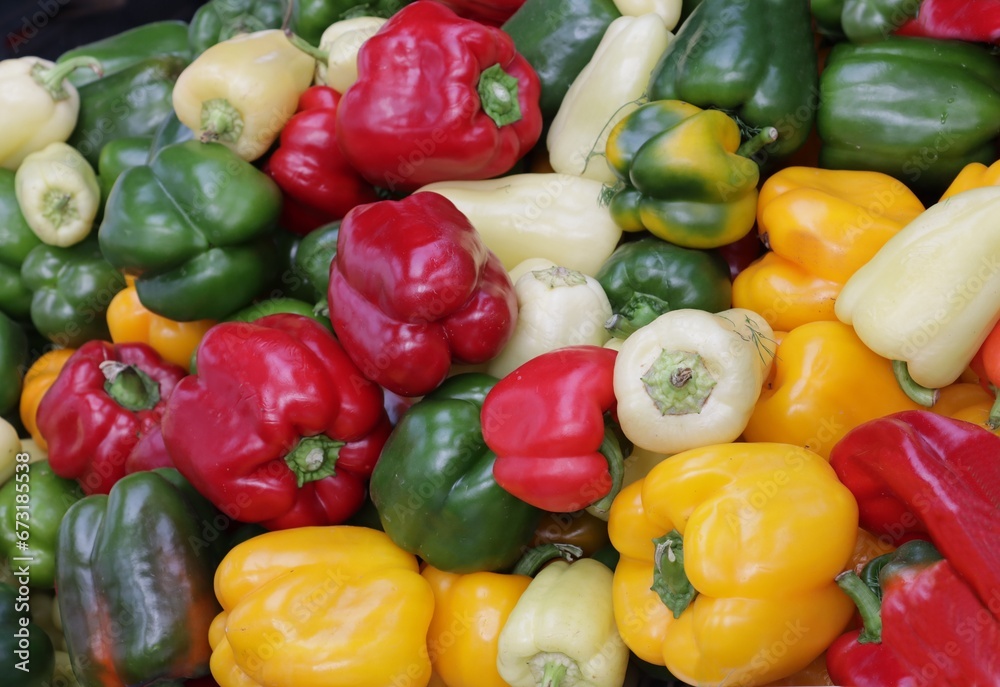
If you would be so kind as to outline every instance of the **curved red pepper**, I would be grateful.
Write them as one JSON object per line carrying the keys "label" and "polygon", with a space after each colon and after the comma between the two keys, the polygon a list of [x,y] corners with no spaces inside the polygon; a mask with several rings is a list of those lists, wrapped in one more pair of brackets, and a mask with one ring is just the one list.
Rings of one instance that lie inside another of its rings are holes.
{"label": "curved red pepper", "polygon": [[107,494],[116,482],[128,473],[171,465],[160,435],[160,421],[167,402],[177,383],[188,373],[182,368],[166,361],[151,347],[142,343],[114,344],[93,339],[73,353],[40,403],[36,415],[38,428],[48,443],[50,465],[55,473],[65,478],[77,480],[86,494]]}
{"label": "curved red pepper", "polygon": [[421,396],[433,390],[447,377],[453,362],[480,364],[496,356],[512,335],[517,315],[516,297],[509,276],[466,218],[445,196],[425,191],[397,201],[385,200],[353,209],[341,223],[328,292],[331,321],[338,339],[365,376],[400,396]]}
{"label": "curved red pepper", "polygon": [[895,32],[897,35],[959,40],[974,42],[997,43],[1000,39],[1000,4],[995,0],[920,0],[912,4],[912,18],[906,19]]}
{"label": "curved red pepper", "polygon": [[524,4],[526,0],[437,0],[448,6],[460,16],[471,19],[493,26],[500,26],[505,22]]}
{"label": "curved red pepper", "polygon": [[358,54],[358,79],[344,94],[337,111],[337,138],[348,161],[372,184],[394,191],[411,191],[434,181],[485,179],[504,174],[538,142],[542,126],[539,79],[527,60],[517,53],[512,39],[500,29],[458,17],[451,9],[433,0],[418,0],[398,11],[363,45]]}
{"label": "curved red pepper", "polygon": [[164,440],[178,470],[206,498],[231,518],[245,522],[258,522],[270,530],[340,523],[357,511],[364,501],[367,481],[391,428],[383,404],[381,388],[364,378],[329,331],[310,317],[292,314],[274,314],[249,323],[225,322],[210,329],[199,345],[197,356],[198,373],[180,381],[168,402],[162,424]]}
{"label": "curved red pepper", "polygon": [[599,452],[606,435],[605,414],[613,414],[617,405],[613,385],[613,371],[617,354],[615,350],[596,346],[582,345],[560,348],[531,359],[500,380],[486,396],[481,413],[484,441],[497,456],[493,470],[494,478],[501,487],[527,503],[551,512],[572,512],[580,510],[608,495],[613,485],[608,459]]}
{"label": "curved red pepper", "polygon": [[320,226],[341,218],[354,206],[378,200],[376,192],[344,158],[336,139],[336,117],[340,94],[326,86],[314,86],[305,91],[299,101],[297,114],[291,117],[281,131],[279,145],[264,166],[264,170],[282,190],[283,200],[280,223],[285,229],[301,235],[307,234]]}

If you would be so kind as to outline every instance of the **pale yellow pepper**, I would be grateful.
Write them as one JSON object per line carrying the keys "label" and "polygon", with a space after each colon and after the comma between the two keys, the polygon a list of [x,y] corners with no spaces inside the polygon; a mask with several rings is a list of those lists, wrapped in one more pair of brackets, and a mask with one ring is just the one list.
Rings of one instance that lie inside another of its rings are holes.
{"label": "pale yellow pepper", "polygon": [[614,4],[623,16],[641,16],[648,13],[655,13],[662,19],[666,28],[672,31],[678,24],[683,7],[683,0],[614,0]]}
{"label": "pale yellow pepper", "polygon": [[15,194],[26,223],[44,244],[66,248],[82,241],[91,233],[101,205],[101,192],[94,170],[80,152],[64,142],[53,142],[42,149],[26,156],[15,173]]}
{"label": "pale yellow pepper", "polygon": [[318,52],[325,53],[325,59],[318,59],[315,68],[314,84],[328,86],[342,94],[358,79],[357,62],[358,52],[367,39],[376,33],[387,20],[381,17],[361,16],[342,20],[330,25],[321,35]]}

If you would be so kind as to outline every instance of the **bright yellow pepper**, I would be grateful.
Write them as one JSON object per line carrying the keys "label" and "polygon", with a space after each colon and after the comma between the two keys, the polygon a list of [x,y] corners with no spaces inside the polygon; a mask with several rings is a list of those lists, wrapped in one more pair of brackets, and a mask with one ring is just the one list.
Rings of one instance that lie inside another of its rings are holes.
{"label": "bright yellow pepper", "polygon": [[116,294],[108,305],[106,318],[113,343],[139,342],[148,344],[166,360],[185,368],[189,366],[193,352],[209,328],[216,324],[216,320],[203,320],[180,322],[168,319],[149,311],[140,301],[134,285],[134,277],[126,276],[127,287]]}
{"label": "bright yellow pepper", "polygon": [[832,170],[795,166],[779,170],[762,185],[757,206],[758,231],[771,251],[741,272],[734,281],[733,305],[761,312],[774,329],[789,330],[810,321],[836,320],[833,304],[842,287],[854,272],[871,259],[886,241],[924,210],[922,203],[902,182],[879,172]]}
{"label": "bright yellow pepper", "polygon": [[868,349],[849,326],[836,321],[819,321],[801,325],[781,337],[775,353],[772,376],[766,381],[743,434],[745,440],[753,442],[781,442],[801,446],[828,458],[833,445],[851,429],[865,422],[891,413],[920,408],[904,394],[893,375],[891,362]]}
{"label": "bright yellow pepper", "polygon": [[986,424],[996,398],[977,383],[959,381],[940,389],[937,401],[929,410],[936,413],[975,424],[996,434],[1000,435],[1000,427],[991,430]]}
{"label": "bright yellow pepper", "polygon": [[[215,575],[215,591],[223,610],[213,622],[208,636],[213,653],[210,664],[213,677],[223,687],[384,687],[403,684],[413,687],[427,687],[432,672],[426,640],[435,604],[431,585],[420,575],[417,559],[399,548],[383,532],[358,526],[298,527],[265,533],[236,546],[225,556]],[[392,639],[387,651],[386,638]]]}
{"label": "bright yellow pepper", "polygon": [[941,197],[941,201],[966,190],[988,186],[1000,185],[1000,160],[988,166],[978,162],[970,163],[963,168],[948,187]]}
{"label": "bright yellow pepper", "polygon": [[616,621],[625,643],[641,660],[664,666],[681,681],[705,687],[724,685],[757,686],[788,676],[808,666],[844,629],[855,611],[833,580],[853,556],[858,528],[858,511],[855,499],[820,455],[789,444],[736,442],[703,447],[680,453],[659,464],[642,480],[624,488],[612,504],[608,533],[621,558],[614,575],[613,598]]}
{"label": "bright yellow pepper", "polygon": [[38,407],[44,395],[55,381],[66,362],[76,349],[70,348],[49,350],[34,361],[25,374],[19,404],[19,414],[22,423],[32,438],[41,449],[47,451],[47,442],[38,429],[36,418]]}
{"label": "bright yellow pepper", "polygon": [[443,571],[427,565],[422,573],[434,592],[435,606],[427,641],[433,669],[446,687],[507,687],[497,670],[498,645],[500,633],[518,600],[531,581],[530,576],[487,572],[480,572],[462,575]]}

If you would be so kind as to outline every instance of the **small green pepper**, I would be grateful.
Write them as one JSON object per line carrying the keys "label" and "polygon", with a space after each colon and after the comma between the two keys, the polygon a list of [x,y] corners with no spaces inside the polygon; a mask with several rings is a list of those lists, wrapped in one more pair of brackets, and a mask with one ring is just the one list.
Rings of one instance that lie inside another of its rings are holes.
{"label": "small green pepper", "polygon": [[30,251],[42,243],[28,224],[21,211],[15,192],[15,172],[0,168],[0,225],[3,229],[0,233],[0,311],[17,320],[25,320],[29,318],[32,293],[21,276],[21,265]]}
{"label": "small green pepper", "polygon": [[240,34],[281,27],[285,12],[286,4],[285,0],[210,0],[197,10],[191,20],[188,31],[189,43],[197,56],[211,46]]}
{"label": "small green pepper", "polygon": [[371,16],[388,18],[413,0],[297,0],[293,4],[290,28],[294,33],[314,46],[318,46],[323,32],[333,23],[354,17]]}

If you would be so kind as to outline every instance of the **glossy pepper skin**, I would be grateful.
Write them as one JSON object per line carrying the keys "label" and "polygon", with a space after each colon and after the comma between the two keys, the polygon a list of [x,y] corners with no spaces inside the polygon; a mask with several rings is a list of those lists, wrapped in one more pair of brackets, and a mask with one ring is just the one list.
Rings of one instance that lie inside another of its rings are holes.
{"label": "glossy pepper skin", "polygon": [[4,415],[17,407],[23,384],[24,369],[28,362],[29,356],[28,338],[22,326],[0,312],[0,381],[0,415]]}
{"label": "glossy pepper skin", "polygon": [[283,228],[304,236],[324,224],[343,218],[352,207],[378,200],[375,189],[363,179],[345,159],[338,145],[336,134],[337,107],[341,96],[334,90],[326,86],[313,86],[304,92],[299,101],[297,113],[282,128],[278,147],[268,160],[265,170],[282,190],[283,199],[280,223]]}
{"label": "glossy pepper skin", "polygon": [[390,17],[413,0],[304,0],[293,5],[290,27],[294,33],[313,45],[318,46],[323,33],[328,27],[336,22],[354,17],[367,16]]}
{"label": "glossy pepper skin", "polygon": [[271,179],[221,144],[189,141],[166,146],[158,151],[149,163],[123,172],[108,199],[98,234],[102,253],[113,266],[135,276],[139,299],[150,311],[173,320],[220,319],[246,305],[268,285],[274,274],[270,237],[275,228],[281,204],[280,191]]}
{"label": "glossy pepper skin", "polygon": [[5,229],[0,234],[0,312],[20,321],[29,320],[32,293],[21,274],[21,266],[29,252],[41,243],[26,221],[15,196],[14,171],[0,168],[0,225]]}
{"label": "glossy pepper skin", "polygon": [[[718,108],[734,117],[741,125],[745,139],[770,126],[777,129],[777,139],[764,148],[760,158],[788,156],[804,143],[812,126],[816,110],[817,59],[808,3],[797,0],[765,0],[735,4],[725,0],[703,0],[686,18],[652,72],[647,90],[650,100],[677,99],[702,108]],[[760,36],[781,36],[781,40],[760,40]]]}
{"label": "glossy pepper skin", "polygon": [[38,429],[47,441],[51,468],[60,476],[78,481],[86,494],[107,494],[115,483],[130,472],[171,465],[160,435],[160,422],[167,400],[186,371],[181,367],[165,361],[148,345],[139,343],[113,344],[103,341],[92,341],[84,344],[65,362],[55,381],[42,398],[36,416]]}
{"label": "glossy pepper skin", "polygon": [[197,349],[197,373],[179,382],[164,410],[163,437],[171,457],[182,474],[217,507],[243,522],[257,522],[270,529],[341,523],[360,508],[365,496],[366,483],[390,428],[383,406],[381,389],[363,377],[328,330],[308,316],[275,313],[250,322],[225,322],[210,329]]}
{"label": "glossy pepper skin", "polygon": [[[108,495],[91,495],[77,502],[68,510],[60,526],[57,559],[58,600],[66,643],[74,673],[83,687],[116,687],[122,685],[142,685],[207,675],[210,652],[208,629],[219,608],[213,592],[213,573],[223,555],[226,538],[215,523],[220,515],[184,481],[175,470],[166,468],[132,474],[117,482]],[[127,629],[116,636],[108,630],[115,627]],[[204,532],[216,534],[210,542]]]}
{"label": "glossy pepper skin", "polygon": [[101,148],[96,169],[101,192],[101,202],[105,204],[115,180],[127,169],[144,164],[148,161],[149,151],[152,141],[152,136],[130,136],[110,141]]}
{"label": "glossy pepper skin", "polygon": [[983,47],[969,43],[920,38],[893,37],[859,46],[841,42],[832,49],[821,77],[817,128],[821,139],[820,164],[824,168],[869,170],[886,173],[903,181],[921,196],[938,196],[965,165],[974,162],[989,164],[995,160],[995,142],[1000,131],[1000,63]]}
{"label": "glossy pepper skin", "polygon": [[0,658],[0,668],[5,676],[5,683],[13,687],[51,687],[55,661],[55,652],[52,641],[43,628],[32,620],[30,614],[30,601],[19,601],[17,588],[8,583],[0,583]]}
{"label": "glossy pepper skin", "polygon": [[[994,398],[1000,398],[1000,344],[1000,324],[994,326],[977,352],[969,366],[979,375],[980,386],[989,391]],[[1000,427],[1000,401],[995,401],[990,411],[987,421],[987,428],[994,430]]]}
{"label": "glossy pepper skin", "polygon": [[492,473],[500,486],[522,500],[544,510],[556,512],[575,512],[609,495],[614,485],[608,457],[600,452],[606,439],[605,413],[612,416],[617,406],[613,388],[613,374],[617,351],[590,345],[559,348],[529,360],[498,382],[487,395],[482,408],[483,439],[497,457]]}
{"label": "glossy pepper skin", "polygon": [[496,457],[484,441],[480,416],[484,400],[498,380],[485,374],[467,373],[453,376],[406,411],[388,438],[372,475],[371,496],[383,528],[396,544],[444,572],[463,573],[504,570],[515,563],[531,538],[542,513],[504,490],[492,476]]}
{"label": "glossy pepper skin", "polygon": [[988,0],[918,0],[914,3],[903,0],[841,0],[839,15],[832,5],[828,11],[831,16],[831,24],[839,23],[844,34],[852,43],[864,43],[880,39],[889,35],[912,36],[977,43],[996,43],[1000,38],[1000,9],[995,2]]}
{"label": "glossy pepper skin", "polygon": [[420,396],[436,388],[446,377],[453,362],[478,364],[495,357],[511,337],[516,320],[517,306],[512,282],[495,255],[486,247],[470,221],[444,196],[429,192],[412,195],[399,201],[385,200],[355,208],[342,220],[337,242],[337,251],[331,265],[328,298],[334,330],[345,350],[366,377],[401,396]]}
{"label": "glossy pepper skin", "polygon": [[280,0],[212,0],[199,7],[192,17],[188,27],[188,41],[194,54],[197,55],[213,45],[241,33],[251,33],[262,30],[279,28],[283,21],[286,5]]}
{"label": "glossy pepper skin", "polygon": [[340,228],[340,221],[336,221],[318,227],[303,238],[297,247],[290,266],[304,283],[303,288],[312,294],[312,300],[318,301],[327,299],[330,280],[330,267],[336,254]]}
{"label": "glossy pepper skin", "polygon": [[608,329],[614,335],[623,338],[667,311],[692,307],[714,313],[731,308],[732,284],[729,275],[729,266],[721,256],[705,251],[681,247],[652,236],[648,236],[621,244],[604,263],[595,276],[610,301],[615,319],[608,323]]}
{"label": "glossy pepper skin", "polygon": [[[234,547],[220,564],[215,575],[215,590],[223,609],[207,633],[212,649],[211,673],[221,687],[278,687],[292,684],[304,687],[383,687],[396,683],[425,687],[432,676],[427,634],[434,611],[434,594],[428,581],[420,575],[417,558],[396,546],[384,533],[365,527],[335,526],[331,527],[303,527],[262,534]],[[392,651],[386,652],[383,644],[373,639],[392,636]],[[273,647],[265,656],[259,652],[262,646]]]}
{"label": "glossy pepper skin", "polygon": [[[616,622],[626,644],[641,659],[665,667],[685,683],[709,686],[737,684],[761,685],[797,672],[814,660],[844,630],[853,612],[853,605],[832,580],[850,560],[856,543],[858,510],[854,498],[821,456],[790,444],[744,442],[714,445],[679,453],[658,464],[646,477],[624,488],[612,505],[609,523],[610,540],[621,555],[614,577],[613,598]],[[788,651],[770,651],[778,643]]]}
{"label": "glossy pepper skin", "polygon": [[491,26],[501,26],[524,4],[526,0],[438,0],[456,12],[459,16],[475,20]]}
{"label": "glossy pepper skin", "polygon": [[22,424],[35,442],[43,451],[47,451],[48,447],[47,442],[37,427],[37,410],[44,395],[56,380],[63,366],[76,350],[72,348],[57,348],[44,353],[36,359],[25,372],[19,404],[19,414]]}
{"label": "glossy pepper skin", "polygon": [[[361,48],[358,55],[358,79],[343,96],[337,112],[337,139],[348,161],[369,183],[394,191],[411,191],[431,182],[493,178],[507,172],[535,145],[541,134],[542,122],[538,104],[540,89],[538,78],[529,63],[517,53],[511,38],[497,28],[461,18],[444,5],[428,0],[419,0],[398,11]],[[402,64],[398,56],[407,55]]]}

